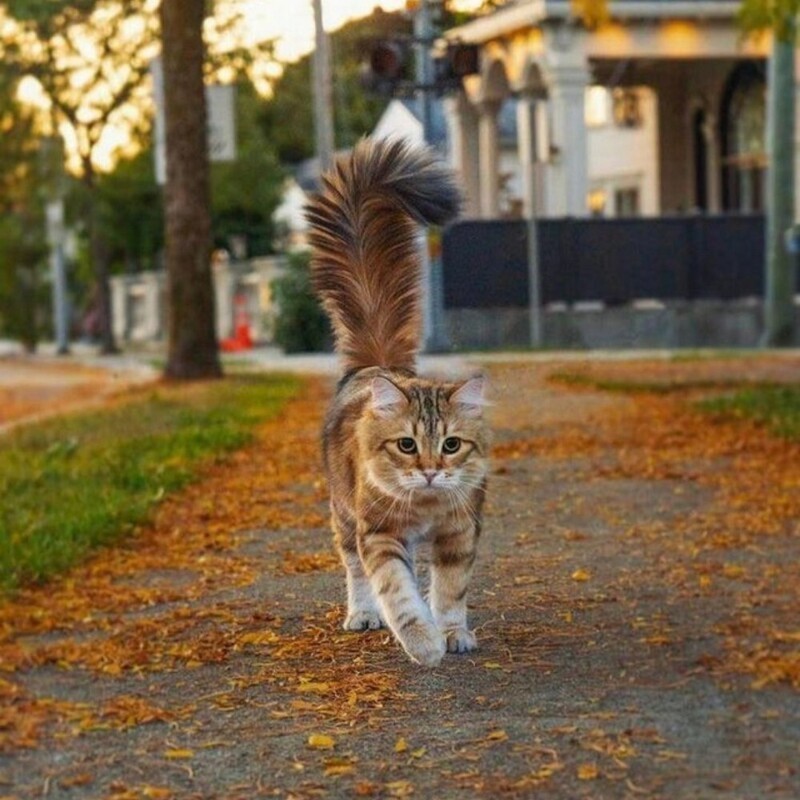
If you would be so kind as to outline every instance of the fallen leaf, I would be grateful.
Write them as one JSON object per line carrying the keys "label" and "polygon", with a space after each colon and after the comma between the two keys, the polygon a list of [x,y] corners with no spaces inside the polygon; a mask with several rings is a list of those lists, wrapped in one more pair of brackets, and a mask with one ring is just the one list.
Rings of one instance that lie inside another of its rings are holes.
{"label": "fallen leaf", "polygon": [[572,580],[580,582],[584,582],[590,580],[591,575],[586,569],[579,568],[573,572],[571,576]]}
{"label": "fallen leaf", "polygon": [[308,741],[307,743],[309,747],[319,749],[332,749],[335,745],[335,740],[331,736],[324,734],[312,734],[308,737]]}
{"label": "fallen leaf", "polygon": [[398,780],[383,784],[391,797],[405,797],[413,794],[414,790],[413,784],[406,780]]}
{"label": "fallen leaf", "polygon": [[578,779],[583,780],[593,780],[598,778],[599,772],[596,764],[592,763],[586,763],[578,766],[577,775]]}
{"label": "fallen leaf", "polygon": [[408,750],[408,746],[406,740],[402,737],[400,737],[395,744],[394,749],[396,753],[402,753]]}
{"label": "fallen leaf", "polygon": [[170,789],[164,787],[148,786],[144,786],[141,791],[145,798],[152,800],[168,800],[174,795]]}
{"label": "fallen leaf", "polygon": [[172,760],[187,759],[194,757],[194,751],[190,749],[169,749],[164,752],[164,756],[168,759]]}
{"label": "fallen leaf", "polygon": [[323,682],[302,682],[298,685],[297,690],[303,692],[309,692],[323,694],[330,692],[330,684]]}

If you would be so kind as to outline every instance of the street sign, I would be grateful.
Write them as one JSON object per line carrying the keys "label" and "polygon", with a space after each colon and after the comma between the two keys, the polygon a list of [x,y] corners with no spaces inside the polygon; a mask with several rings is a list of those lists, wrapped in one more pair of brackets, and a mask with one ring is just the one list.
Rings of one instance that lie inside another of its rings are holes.
{"label": "street sign", "polygon": [[[213,85],[205,87],[207,115],[208,159],[213,162],[228,162],[236,160],[235,89],[235,85]],[[156,179],[159,185],[166,184],[166,127],[164,111],[164,97],[162,59],[156,58],[151,65],[156,112],[154,131],[155,144],[154,148]]]}

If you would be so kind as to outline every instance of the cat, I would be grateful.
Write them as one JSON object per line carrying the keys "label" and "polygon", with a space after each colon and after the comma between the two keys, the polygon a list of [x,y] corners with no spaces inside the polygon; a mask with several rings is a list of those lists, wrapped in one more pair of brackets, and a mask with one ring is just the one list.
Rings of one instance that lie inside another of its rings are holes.
{"label": "cat", "polygon": [[[324,422],[323,453],[330,494],[333,537],[346,572],[347,600],[346,630],[374,630],[386,624],[413,662],[432,667],[440,663],[446,651],[463,653],[477,648],[475,634],[467,628],[466,596],[480,534],[488,467],[489,431],[483,415],[487,400],[485,377],[478,375],[461,382],[439,382],[418,377],[415,369],[421,330],[421,267],[419,257],[417,223],[442,224],[457,214],[461,198],[451,172],[438,164],[432,152],[396,141],[364,139],[323,178],[323,189],[306,207],[312,253],[311,283],[331,321],[335,343],[345,369]],[[415,576],[415,547],[424,540],[431,543],[429,606],[422,597]]]}

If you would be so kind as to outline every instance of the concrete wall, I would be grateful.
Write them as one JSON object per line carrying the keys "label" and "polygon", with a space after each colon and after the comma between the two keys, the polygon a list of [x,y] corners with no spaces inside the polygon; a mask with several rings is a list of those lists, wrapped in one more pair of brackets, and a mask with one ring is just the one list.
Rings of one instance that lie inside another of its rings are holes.
{"label": "concrete wall", "polygon": [[[698,348],[703,347],[748,348],[758,347],[763,326],[763,314],[761,301],[755,299],[733,302],[711,301],[674,302],[658,307],[655,303],[644,306],[545,309],[542,313],[543,348],[558,349],[635,348]],[[445,323],[451,347],[458,350],[529,347],[529,318],[527,309],[450,309],[445,311]],[[795,299],[796,317],[796,345],[800,347],[800,295]]]}

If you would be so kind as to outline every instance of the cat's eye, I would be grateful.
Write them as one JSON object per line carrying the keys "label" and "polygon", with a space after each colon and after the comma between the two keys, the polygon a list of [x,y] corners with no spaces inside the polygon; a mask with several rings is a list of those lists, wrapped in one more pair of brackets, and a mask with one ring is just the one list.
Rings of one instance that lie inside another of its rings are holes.
{"label": "cat's eye", "polygon": [[456,437],[446,437],[442,444],[442,453],[450,455],[455,454],[460,449],[462,442],[460,438]]}
{"label": "cat's eye", "polygon": [[417,452],[417,446],[415,440],[409,437],[404,437],[397,440],[396,444],[401,453],[408,454],[413,454]]}

